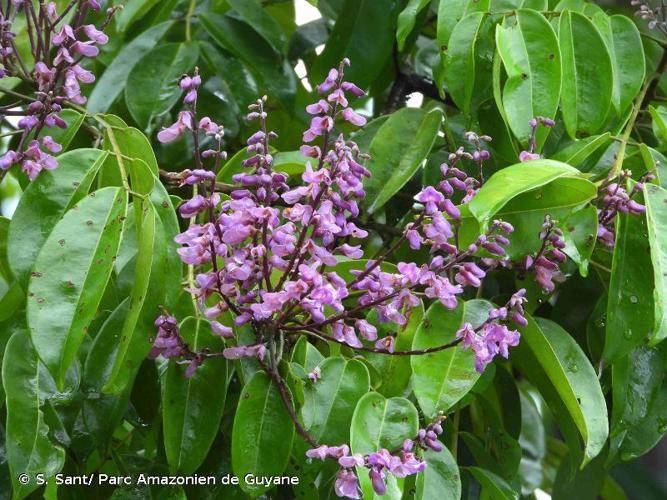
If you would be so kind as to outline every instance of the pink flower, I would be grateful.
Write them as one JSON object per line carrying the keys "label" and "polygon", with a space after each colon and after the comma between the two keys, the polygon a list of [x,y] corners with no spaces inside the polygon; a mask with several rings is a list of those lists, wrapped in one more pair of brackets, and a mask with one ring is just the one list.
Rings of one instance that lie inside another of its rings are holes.
{"label": "pink flower", "polygon": [[169,127],[164,129],[158,133],[158,140],[163,143],[168,143],[174,140],[183,134],[187,129],[192,130],[192,114],[188,111],[181,111],[179,113],[177,121]]}

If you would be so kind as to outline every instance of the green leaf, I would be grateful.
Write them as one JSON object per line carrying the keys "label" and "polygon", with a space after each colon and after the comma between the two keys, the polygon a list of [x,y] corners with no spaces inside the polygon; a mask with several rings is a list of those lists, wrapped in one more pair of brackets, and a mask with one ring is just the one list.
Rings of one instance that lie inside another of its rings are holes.
{"label": "green leaf", "polygon": [[619,213],[616,218],[616,239],[613,254],[612,268],[608,291],[606,329],[603,359],[608,362],[615,361],[626,355],[634,348],[654,335],[655,317],[653,301],[653,293],[654,285],[647,226],[645,217]]}
{"label": "green leaf", "polygon": [[[405,398],[397,397],[387,399],[375,392],[370,392],[359,400],[355,410],[350,429],[350,448],[353,453],[369,454],[384,448],[392,450],[400,446],[404,440],[416,436],[419,429],[419,419],[417,410],[411,402]],[[359,478],[365,498],[375,498],[370,480],[364,469],[359,471]],[[389,498],[396,498],[394,490],[400,491],[400,486],[394,486],[395,478],[388,482],[388,490]]]}
{"label": "green leaf", "polygon": [[198,56],[198,47],[197,43],[168,43],[157,46],[141,58],[128,75],[125,90],[125,99],[130,113],[136,122],[143,128],[147,128],[154,118],[169,111],[177,101],[182,92],[178,85],[178,79],[182,74],[192,71],[197,62]]}
{"label": "green leaf", "polygon": [[345,0],[341,9],[343,15],[339,16],[323,51],[314,64],[311,70],[310,79],[313,84],[318,84],[323,80],[331,68],[337,68],[343,58],[347,57],[351,62],[351,67],[346,69],[345,78],[364,88],[372,84],[390,60],[393,46],[397,12],[399,3],[392,0]]}
{"label": "green leaf", "polygon": [[[527,143],[531,133],[529,122],[532,118],[539,116],[551,118],[555,117],[561,92],[561,56],[556,36],[553,29],[545,17],[538,12],[526,9],[518,9],[516,13],[516,20],[513,25],[508,17],[502,25],[498,25],[496,31],[496,42],[507,76],[502,93],[502,102],[511,130],[522,143]],[[542,144],[548,133],[548,129],[541,127],[537,133],[538,144]]]}
{"label": "green leaf", "polygon": [[465,113],[469,113],[475,85],[475,48],[479,32],[485,17],[485,13],[479,12],[473,12],[462,19],[453,29],[446,52],[444,73],[447,89],[457,106]]}
{"label": "green leaf", "polygon": [[585,15],[575,12],[565,11],[560,15],[559,34],[559,43],[562,56],[562,65],[563,69],[562,80],[561,108],[567,133],[574,139],[580,133],[594,134],[603,126],[612,100],[614,83],[612,62],[608,49],[600,33],[593,23]]}
{"label": "green leaf", "polygon": [[533,319],[529,317],[529,325],[521,329],[521,343],[510,353],[510,358],[530,382],[536,386],[554,414],[558,425],[573,454],[579,454],[580,445],[576,432],[580,435],[584,445],[583,464],[587,463],[601,452],[608,435],[607,413],[605,400],[595,370],[586,356],[574,339],[554,322],[540,318]]}
{"label": "green leaf", "polygon": [[[140,167],[133,167],[133,160],[140,160],[145,162],[154,176],[159,176],[159,167],[149,139],[143,133],[137,129],[132,127],[122,127],[116,126],[109,122],[108,115],[102,120],[106,125],[104,128],[105,137],[104,142],[104,149],[116,155],[110,156],[108,162],[113,163],[112,167],[117,168],[119,162],[118,155],[120,154],[126,157],[125,162],[130,164],[126,169],[132,177],[134,168],[141,169]],[[145,186],[151,184],[148,188],[144,187],[143,189],[133,185],[134,190],[143,194],[150,193],[153,183],[151,179],[145,182]]]}
{"label": "green leaf", "polygon": [[291,105],[296,91],[296,78],[293,68],[284,60],[276,55],[269,44],[246,23],[234,18],[211,13],[198,16],[201,23],[218,45],[235,55],[251,68],[255,77],[262,86],[270,95],[287,105]]}
{"label": "green leaf", "polygon": [[500,476],[508,481],[512,481],[516,478],[521,458],[522,451],[518,441],[502,430],[489,423],[490,429],[486,435],[484,440],[471,433],[463,431],[459,433],[468,450],[474,458],[476,464],[491,472]]}
{"label": "green leaf", "polygon": [[366,166],[372,174],[371,178],[365,181],[366,196],[365,201],[369,213],[375,212],[387,203],[415,174],[429,153],[436,139],[442,120],[442,111],[435,109],[427,113],[420,109],[414,108],[403,108],[392,115],[380,128],[370,144],[369,153],[371,157]]}
{"label": "green leaf", "polygon": [[321,373],[321,379],[315,383],[307,382],[304,391],[304,404],[301,412],[304,426],[318,442],[327,443],[344,443],[349,441],[349,431],[353,413],[359,399],[370,390],[370,377],[367,369],[363,363],[357,360],[348,360],[338,357],[325,359],[320,365]]}
{"label": "green leaf", "polygon": [[492,500],[515,500],[519,498],[519,494],[503,479],[490,471],[477,467],[467,467],[466,469],[480,484],[482,488],[482,495]]}
{"label": "green leaf", "polygon": [[434,498],[448,498],[455,499],[461,497],[461,486],[460,473],[455,459],[447,448],[443,448],[439,453],[429,449],[425,451],[423,458],[427,464],[427,468],[417,476],[415,498],[417,500],[428,500]]}
{"label": "green leaf", "polygon": [[82,391],[88,396],[84,399],[81,413],[87,437],[90,442],[86,444],[91,448],[98,446],[104,446],[112,437],[113,431],[120,422],[127,408],[131,392],[127,390],[117,395],[102,394],[102,389],[112,370],[118,347],[117,333],[121,330],[129,308],[129,298],[125,298],[108,317],[93,341],[85,361],[82,380]]}
{"label": "green leaf", "polygon": [[[218,432],[225,405],[228,375],[228,363],[223,357],[208,359],[187,378],[185,374],[187,365],[177,364],[174,359],[169,361],[169,366],[165,375],[162,395],[164,440],[165,451],[171,470],[186,474],[192,474],[203,462]],[[180,324],[180,333],[192,350],[197,351],[207,348],[212,352],[220,352],[224,347],[222,339],[211,332],[209,324],[195,318],[188,318]]]}
{"label": "green leaf", "polygon": [[54,228],[37,257],[28,287],[27,319],[33,343],[41,359],[56,381],[58,387],[62,388],[68,367],[75,358],[79,347],[95,314],[113,267],[113,261],[118,249],[127,207],[127,197],[125,192],[118,188],[104,188],[89,195],[68,212]]}
{"label": "green leaf", "polygon": [[[474,353],[465,349],[458,343],[455,347],[429,354],[411,357],[413,373],[413,389],[421,410],[427,418],[435,417],[439,411],[445,411],[450,408],[471,390],[480,375],[475,369]],[[416,350],[439,346],[456,341],[456,332],[465,322],[469,322],[475,327],[480,326],[487,318],[488,311],[494,306],[490,303],[482,300],[473,300],[461,304],[454,310],[447,309],[440,302],[436,302],[428,308],[421,326],[417,329],[412,348]]]}
{"label": "green leaf", "polygon": [[126,44],[122,48],[95,84],[90,95],[87,105],[88,112],[107,112],[111,106],[126,86],[128,75],[138,62],[152,49],[171,27],[173,23],[169,21],[151,27]]}
{"label": "green leaf", "polygon": [[483,12],[489,10],[489,0],[440,0],[438,8],[437,23],[437,44],[442,51],[448,47],[451,34],[454,28],[459,21],[472,12]]}
{"label": "green leaf", "polygon": [[550,156],[550,159],[562,162],[574,166],[579,165],[601,147],[606,146],[610,141],[610,133],[606,132],[602,134],[589,137],[579,140],[573,142],[564,148],[560,149]]}
{"label": "green leaf", "polygon": [[647,170],[656,172],[658,182],[663,188],[667,188],[667,159],[663,154],[656,150],[643,144],[639,144],[639,150]]}
{"label": "green leaf", "polygon": [[[242,390],[234,421],[232,433],[232,468],[236,476],[242,478],[247,474],[258,476],[278,476],[285,470],[292,446],[295,428],[282,401],[278,387],[264,372],[256,372]],[[247,493],[256,497],[267,490],[266,486],[248,484],[242,479],[239,486]]]}
{"label": "green leaf", "polygon": [[38,253],[55,225],[70,207],[86,195],[100,167],[106,158],[107,153],[93,149],[80,149],[63,154],[58,158],[59,166],[56,171],[45,170],[29,185],[22,195],[9,227],[7,249],[9,265],[15,276],[21,283],[26,284]]}
{"label": "green leaf", "polygon": [[119,335],[119,347],[109,379],[102,390],[108,393],[119,393],[132,381],[142,361],[149,353],[151,346],[149,340],[154,331],[153,321],[159,312],[159,306],[163,303],[168,274],[173,271],[166,268],[164,227],[153,206],[149,201],[139,200],[134,203],[142,208],[137,226],[138,252],[135,265],[133,286],[130,295],[129,311]]}
{"label": "green leaf", "polygon": [[[6,399],[7,418],[6,425],[6,453],[11,473],[11,479],[14,490],[13,498],[20,499],[24,498],[39,486],[34,482],[36,474],[43,473],[45,478],[50,478],[62,469],[65,461],[65,451],[49,439],[49,428],[44,421],[44,415],[41,409],[42,405],[40,367],[39,361],[26,331],[17,330],[8,342],[3,360],[2,373],[3,386],[7,388]],[[28,484],[22,484],[18,479],[20,474],[27,474],[29,478]]]}
{"label": "green leaf", "polygon": [[286,38],[280,25],[260,4],[257,0],[227,0],[229,4],[241,17],[246,22],[265,39],[277,53],[283,53],[286,46]]}
{"label": "green leaf", "polygon": [[[588,180],[576,177],[560,177],[542,186],[520,194],[511,199],[492,216],[514,225],[514,232],[509,236],[510,244],[504,248],[508,259],[519,259],[527,255],[537,253],[541,244],[539,237],[547,213],[563,227],[569,217],[576,213],[597,195],[597,187]],[[475,242],[481,232],[480,225],[471,214],[468,204],[460,207],[461,212],[459,242],[461,248]],[[592,250],[597,228],[590,229],[590,220],[584,219],[585,224],[581,231],[575,233],[576,238],[572,238],[571,255],[580,248],[582,252]],[[574,219],[576,229],[581,221]],[[592,234],[592,240],[587,238]]]}
{"label": "green leaf", "polygon": [[126,31],[134,22],[138,20],[150,10],[159,0],[127,0],[124,4],[122,9],[114,16],[117,30],[120,32]]}
{"label": "green leaf", "polygon": [[408,3],[398,16],[396,37],[399,51],[403,51],[406,40],[414,28],[417,16],[422,10],[430,4],[431,0],[409,0]]}
{"label": "green leaf", "polygon": [[660,144],[663,145],[667,142],[667,108],[660,106],[655,107],[649,104],[648,109],[653,121],[652,125],[653,131]]}
{"label": "green leaf", "polygon": [[518,195],[545,185],[561,177],[567,176],[571,177],[580,175],[576,169],[566,164],[551,160],[535,160],[533,161],[519,163],[503,169],[495,173],[482,187],[469,204],[470,211],[480,223],[484,227],[507,202]]}
{"label": "green leaf", "polygon": [[612,103],[617,113],[620,114],[627,110],[638,93],[643,83],[646,71],[643,46],[640,33],[635,24],[629,17],[621,15],[608,16],[605,12],[599,12],[592,17],[593,22],[602,35],[611,57],[613,73],[613,84]]}
{"label": "green leaf", "polygon": [[598,220],[597,209],[593,206],[586,207],[573,213],[563,221],[560,225],[563,231],[563,237],[566,245],[563,250],[579,267],[580,274],[585,278],[588,274],[588,264],[594,250],[597,236]]}
{"label": "green leaf", "polygon": [[[387,397],[402,395],[409,384],[412,372],[409,356],[390,356],[373,353],[363,353],[380,375],[382,384],[377,388],[377,392]],[[377,318],[377,310],[371,310],[366,319],[378,329],[378,339],[395,333],[395,342],[394,349],[398,351],[403,350],[411,350],[414,336],[424,317],[424,306],[421,302],[417,307],[412,309],[409,314],[407,324],[403,326],[398,326],[394,324],[380,322]]]}
{"label": "green leaf", "polygon": [[[13,281],[13,274],[10,269],[7,254],[7,243],[10,223],[10,219],[0,216],[0,279],[4,279],[7,283]],[[2,296],[3,292],[0,296]]]}
{"label": "green leaf", "polygon": [[644,184],[644,198],[646,206],[646,217],[654,279],[654,306],[655,324],[651,338],[653,344],[663,341],[667,336],[667,190],[653,184]]}
{"label": "green leaf", "polygon": [[612,388],[613,402],[611,443],[613,451],[617,451],[623,461],[631,460],[644,454],[654,447],[667,431],[667,389],[664,385],[664,376],[667,361],[665,343],[653,348],[642,346],[638,347],[612,365]]}

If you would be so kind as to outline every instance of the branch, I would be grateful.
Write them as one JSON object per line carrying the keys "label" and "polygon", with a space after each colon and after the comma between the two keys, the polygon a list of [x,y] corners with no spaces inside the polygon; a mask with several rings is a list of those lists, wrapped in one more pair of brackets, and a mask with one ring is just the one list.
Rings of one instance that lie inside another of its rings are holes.
{"label": "branch", "polygon": [[277,385],[284,405],[287,410],[294,425],[297,431],[303,438],[307,442],[314,448],[319,446],[317,442],[302,425],[296,413],[296,409],[292,403],[291,398],[284,380],[277,371],[269,368],[265,363],[260,360],[258,360],[264,370]]}
{"label": "branch", "polygon": [[357,347],[350,346],[349,344],[342,340],[337,339],[313,328],[304,328],[302,331],[326,341],[334,342],[351,348],[360,351],[395,356],[408,356],[423,355],[442,351],[454,347],[460,343],[462,339],[457,339],[446,344],[420,350],[394,351],[390,351],[385,349],[375,348],[365,346]]}

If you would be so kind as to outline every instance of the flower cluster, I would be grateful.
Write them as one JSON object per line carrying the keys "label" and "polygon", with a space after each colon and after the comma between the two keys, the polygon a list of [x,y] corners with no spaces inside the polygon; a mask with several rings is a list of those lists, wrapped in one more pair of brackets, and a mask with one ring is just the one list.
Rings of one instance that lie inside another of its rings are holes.
{"label": "flower cluster", "polygon": [[[30,96],[11,91],[6,92],[18,98],[17,102],[0,108],[0,117],[18,117],[16,133],[21,135],[17,146],[0,157],[0,173],[6,171],[14,165],[19,165],[32,181],[43,169],[51,170],[57,167],[57,161],[50,153],[59,153],[62,147],[50,136],[42,133],[45,128],[66,128],[67,124],[58,114],[65,104],[81,105],[87,101],[81,94],[80,83],[90,84],[95,80],[94,75],[82,66],[83,59],[96,57],[99,52],[98,46],[108,43],[108,37],[102,31],[115,11],[115,7],[110,8],[103,26],[99,30],[94,24],[84,24],[87,10],[91,9],[99,11],[101,7],[96,0],[89,0],[80,2],[72,2],[59,14],[55,2],[33,4],[33,2],[21,1],[7,2],[7,7],[0,7],[0,78],[16,77],[33,84],[35,91]],[[34,66],[30,70],[17,49],[12,28],[18,14],[25,15]],[[74,9],[71,25],[64,21],[70,9]]]}
{"label": "flower cluster", "polygon": [[[253,357],[282,388],[285,383],[277,368],[284,347],[290,349],[289,339],[306,334],[355,349],[390,355],[418,355],[454,347],[459,343],[475,350],[478,369],[482,369],[497,353],[507,357],[507,347],[517,345],[519,334],[506,328],[511,320],[521,325],[523,294],[514,295],[512,304],[497,310],[484,324],[448,344],[419,351],[396,351],[394,333],[378,339],[378,326],[366,319],[372,310],[378,322],[404,326],[422,298],[438,301],[449,309],[457,308],[466,287],[479,288],[490,267],[488,256],[503,258],[513,226],[497,220],[471,244],[459,246],[460,209],[451,198],[457,193],[464,204],[473,198],[483,181],[469,176],[457,166],[463,158],[477,164],[481,178],[483,164],[491,155],[482,146],[492,138],[469,132],[465,137],[474,147],[471,153],[460,147],[441,167],[442,178],[436,186],[428,186],[415,196],[414,216],[384,253],[343,270],[339,264],[358,261],[364,257],[363,241],[369,234],[360,221],[360,202],[365,196],[363,181],[371,175],[362,163],[368,158],[355,143],[334,132],[340,121],[361,127],[367,121],[350,106],[351,98],[364,96],[363,91],[344,77],[347,59],[317,87],[322,97],[305,109],[312,117],[300,151],[307,159],[299,181],[275,169],[270,142],[279,137],[267,127],[266,96],[249,105],[248,121],[258,123],[258,130],[247,139],[247,154],[239,171],[232,174],[233,187],[221,193],[215,174],[226,155],[222,149],[223,129],[208,118],[197,116],[197,90],[202,81],[197,74],[183,77],[178,84],[186,94],[176,122],[158,133],[158,140],[168,143],[187,133],[193,135],[195,167],[170,176],[193,188],[193,197],[179,206],[180,216],[191,220],[187,229],[176,237],[182,261],[193,268],[187,290],[194,296],[202,315],[211,320],[211,332],[224,338],[227,346],[221,353],[193,353],[179,337],[174,321],[158,320],[154,354],[185,358],[190,373],[207,358],[218,354],[230,359]],[[313,447],[308,456],[336,459],[341,467],[335,487],[338,495],[358,498],[358,483],[353,467],[368,467],[376,492],[384,491],[387,473],[401,478],[424,469],[412,448],[442,449],[436,437],[442,431],[439,420],[395,452],[381,450],[365,457],[349,453],[349,446],[319,446],[295,418],[296,428]],[[425,263],[397,262],[395,272],[382,265],[403,245],[430,250]],[[241,343],[236,336],[236,327],[250,325],[255,340]],[[199,151],[201,136],[217,144],[217,148]],[[307,376],[315,384],[322,374],[317,368]],[[218,321],[222,314],[231,315],[232,323]],[[290,407],[289,395],[283,401]]]}
{"label": "flower cluster", "polygon": [[526,289],[521,289],[515,293],[504,307],[491,309],[486,320],[476,331],[470,323],[465,323],[457,332],[457,338],[462,339],[464,349],[471,349],[475,356],[475,366],[477,371],[482,373],[487,365],[499,354],[506,359],[509,355],[508,348],[519,345],[520,336],[519,331],[509,329],[506,323],[509,320],[520,326],[526,326],[528,322],[524,315],[523,304],[528,301],[525,297]]}
{"label": "flower cluster", "polygon": [[633,199],[634,196],[642,191],[644,182],[648,182],[654,179],[653,174],[648,174],[633,186],[629,193],[623,186],[631,176],[632,172],[628,170],[623,170],[615,181],[603,184],[600,188],[600,194],[599,198],[602,208],[598,208],[598,240],[609,248],[613,248],[615,241],[615,220],[618,213],[627,213],[635,215],[640,215],[645,213],[646,207]]}
{"label": "flower cluster", "polygon": [[548,128],[551,128],[555,126],[554,120],[544,117],[535,117],[530,120],[529,124],[531,128],[531,132],[529,140],[529,151],[523,150],[519,155],[519,160],[522,162],[541,159],[541,155],[537,151],[537,142],[536,137],[538,126],[541,125]]}
{"label": "flower cluster", "polygon": [[402,478],[422,472],[428,465],[417,457],[421,451],[427,449],[441,451],[443,446],[438,440],[438,436],[444,431],[441,424],[445,417],[441,414],[425,428],[419,430],[418,434],[412,439],[406,439],[398,450],[390,451],[384,448],[376,452],[365,455],[357,453],[351,455],[349,445],[332,446],[322,445],[311,449],[306,452],[307,458],[324,460],[329,459],[336,460],[341,468],[336,475],[335,490],[337,496],[356,499],[362,498],[357,475],[354,468],[368,468],[368,475],[375,493],[383,496],[386,492],[386,481],[389,474],[397,478]]}
{"label": "flower cluster", "polygon": [[157,334],[153,342],[153,347],[149,355],[150,358],[155,358],[161,356],[168,359],[175,358],[188,365],[185,374],[188,377],[192,376],[197,367],[201,365],[208,355],[208,351],[196,352],[192,351],[184,341],[181,336],[176,318],[163,311],[163,314],[156,319],[154,324],[157,329]]}
{"label": "flower cluster", "polygon": [[567,260],[567,255],[562,251],[565,247],[562,230],[557,227],[557,221],[553,220],[549,215],[546,215],[539,237],[542,243],[536,255],[532,256],[526,256],[523,262],[523,269],[534,273],[536,282],[540,285],[545,293],[550,293],[554,291],[555,287],[554,281],[564,281],[564,276],[560,269],[560,264]]}
{"label": "flower cluster", "polygon": [[630,5],[637,7],[634,15],[648,22],[648,29],[659,29],[663,34],[667,34],[667,22],[665,19],[665,11],[664,6],[661,2],[655,6],[650,5],[646,0],[631,0]]}

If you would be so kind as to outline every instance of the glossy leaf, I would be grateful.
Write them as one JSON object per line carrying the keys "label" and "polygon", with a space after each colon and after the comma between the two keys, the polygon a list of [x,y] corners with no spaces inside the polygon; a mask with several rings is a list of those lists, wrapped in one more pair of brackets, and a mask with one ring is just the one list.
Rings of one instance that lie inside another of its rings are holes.
{"label": "glossy leaf", "polygon": [[565,11],[560,15],[559,34],[559,43],[562,56],[563,76],[562,83],[561,108],[566,129],[571,138],[576,138],[580,133],[595,134],[603,126],[612,100],[614,83],[612,63],[609,51],[600,33],[593,23],[585,15],[575,12]]}
{"label": "glossy leaf", "polygon": [[130,294],[129,310],[120,333],[118,350],[109,379],[102,390],[108,393],[119,393],[131,382],[142,361],[150,351],[151,346],[149,339],[154,333],[153,322],[159,312],[159,307],[163,302],[166,284],[164,280],[169,271],[165,268],[166,264],[163,225],[151,203],[141,202],[141,223],[137,225],[138,243],[138,252],[135,265],[133,285]]}
{"label": "glossy leaf", "polygon": [[438,47],[442,50],[448,47],[450,37],[453,30],[457,23],[467,15],[473,12],[487,11],[489,8],[489,0],[481,0],[477,1],[471,0],[440,0],[438,8],[437,23],[437,39]]}
{"label": "glossy leaf", "polygon": [[585,160],[601,147],[606,146],[611,140],[609,131],[602,134],[589,137],[576,141],[551,155],[550,159],[562,162],[574,166],[578,166]]}
{"label": "glossy leaf", "polygon": [[159,0],[128,0],[125,4],[123,9],[117,14],[116,20],[116,24],[118,31],[124,31],[136,21],[148,12]]}
{"label": "glossy leaf", "polygon": [[644,144],[640,144],[639,149],[640,153],[648,171],[654,171],[657,177],[659,183],[663,188],[667,188],[667,158],[661,153],[653,148],[649,147]]}
{"label": "glossy leaf", "polygon": [[177,101],[182,92],[175,83],[181,75],[192,70],[198,58],[198,45],[193,43],[168,43],[157,46],[141,58],[130,72],[127,78],[127,85],[125,89],[125,99],[131,115],[142,128],[147,128],[149,124],[154,118],[168,112]]}
{"label": "glossy leaf", "polygon": [[[189,378],[185,373],[187,365],[177,364],[175,360],[171,360],[164,379],[163,392],[163,420],[165,453],[171,469],[186,474],[192,474],[203,462],[218,432],[225,405],[228,375],[227,361],[222,357],[206,360]],[[181,334],[192,350],[197,351],[207,348],[212,352],[220,352],[224,346],[222,339],[211,332],[209,323],[193,318],[187,318],[180,326]]]}
{"label": "glossy leaf", "polygon": [[509,200],[520,194],[545,185],[558,178],[567,176],[571,177],[580,174],[577,170],[569,165],[551,160],[534,160],[534,161],[519,163],[501,170],[492,176],[482,187],[477,194],[469,204],[470,211],[484,227]]}
{"label": "glossy leaf", "polygon": [[654,335],[655,319],[653,291],[654,286],[646,217],[619,213],[616,219],[616,235],[608,294],[605,342],[602,358],[608,362],[617,360],[626,355],[635,347]]}
{"label": "glossy leaf", "polygon": [[[519,259],[527,255],[537,253],[541,244],[539,237],[546,214],[550,216],[562,225],[597,195],[597,187],[592,183],[579,177],[560,177],[538,188],[520,194],[511,199],[493,215],[492,219],[501,219],[513,225],[514,230],[509,236],[510,243],[506,248],[506,256],[511,259]],[[588,251],[593,249],[597,227],[591,228],[591,220],[583,216],[583,220],[573,219],[573,235],[570,255],[579,258],[573,251],[581,249],[584,257]],[[461,209],[460,246],[463,247],[475,242],[481,232],[480,225],[470,212],[469,206],[463,205]]]}
{"label": "glossy leaf", "polygon": [[613,403],[611,443],[613,452],[618,453],[621,459],[625,461],[633,459],[644,454],[654,446],[667,432],[665,425],[667,421],[667,390],[664,386],[663,380],[667,361],[665,344],[652,348],[641,346],[636,348],[627,356],[620,359],[612,365],[612,387]]}
{"label": "glossy leaf", "polygon": [[645,184],[644,191],[644,197],[646,208],[646,219],[654,279],[654,289],[653,293],[654,301],[655,324],[651,338],[654,344],[664,340],[667,336],[667,190],[653,184]]}
{"label": "glossy leaf", "polygon": [[301,411],[304,425],[318,442],[327,443],[343,443],[349,441],[349,430],[354,410],[360,398],[370,390],[370,380],[368,371],[364,364],[356,360],[348,360],[338,357],[325,359],[320,365],[321,379],[315,383],[307,382],[304,391],[304,404]]}
{"label": "glossy leaf", "polygon": [[[236,476],[242,478],[247,474],[258,476],[278,476],[284,471],[289,457],[294,435],[294,426],[284,406],[277,386],[262,372],[256,372],[242,390],[234,421],[232,435],[232,467]],[[241,479],[241,487],[245,492],[257,496],[268,489],[264,486],[248,484]]]}
{"label": "glossy leaf", "polygon": [[36,259],[28,287],[27,319],[33,344],[41,359],[61,389],[67,369],[73,360],[95,314],[113,267],[113,260],[118,250],[127,204],[127,193],[117,188],[104,188],[93,193],[81,201],[61,219],[49,236]]}
{"label": "glossy leaf", "polygon": [[[549,22],[540,13],[527,9],[518,9],[516,16],[516,21],[513,25],[508,18],[503,25],[498,25],[496,32],[496,42],[507,76],[502,92],[502,102],[511,130],[522,143],[526,143],[530,135],[529,121],[536,116],[554,118],[556,113],[561,92],[561,56],[556,36]],[[547,133],[543,128],[538,134],[538,143],[542,143]]]}
{"label": "glossy leaf", "polygon": [[465,113],[469,113],[475,84],[475,67],[476,63],[475,48],[480,28],[485,18],[485,13],[475,12],[464,17],[454,28],[451,34],[446,52],[444,73],[448,91],[459,108]]}
{"label": "glossy leaf", "polygon": [[640,33],[635,24],[629,17],[618,15],[609,16],[605,13],[599,12],[592,17],[593,22],[603,36],[611,57],[613,72],[613,84],[612,103],[617,113],[620,114],[627,110],[638,93],[643,83],[646,71],[642,42]]}
{"label": "glossy leaf", "polygon": [[234,18],[211,13],[199,16],[203,26],[209,33],[216,43],[233,54],[251,68],[259,83],[277,99],[287,105],[292,103],[296,89],[296,80],[293,69],[285,61],[278,57],[265,40],[247,24]]}
{"label": "glossy leaf", "polygon": [[13,216],[9,229],[7,249],[9,265],[16,278],[23,283],[27,283],[28,277],[39,251],[56,224],[70,207],[86,195],[99,169],[107,155],[103,151],[92,149],[81,149],[62,154],[58,159],[60,165],[56,171],[43,171],[26,189]]}
{"label": "glossy leaf", "polygon": [[257,0],[227,0],[229,4],[241,17],[246,22],[268,42],[277,53],[283,52],[286,44],[285,36],[280,25],[260,4]]}
{"label": "glossy leaf", "polygon": [[427,468],[417,476],[415,498],[417,500],[428,500],[432,498],[450,498],[455,499],[461,497],[461,486],[460,473],[455,459],[447,448],[445,446],[439,453],[429,449],[424,454],[424,460],[427,464]]}
{"label": "glossy leaf", "polygon": [[416,20],[418,14],[431,3],[431,0],[410,0],[404,8],[399,14],[397,24],[398,24],[396,36],[399,50],[403,51],[406,40],[414,28]]}
{"label": "glossy leaf", "polygon": [[82,389],[87,396],[83,403],[81,415],[88,439],[86,443],[88,447],[104,446],[111,437],[112,432],[122,419],[129,403],[130,391],[126,390],[119,394],[105,394],[101,391],[112,370],[118,347],[119,333],[122,329],[123,323],[128,312],[129,298],[126,298],[108,317],[93,341],[84,364],[82,383]]}
{"label": "glossy leaf", "polygon": [[87,105],[88,112],[106,112],[121,93],[125,87],[129,73],[134,67],[159,41],[173,24],[172,22],[164,22],[146,30],[124,46],[116,56],[99,79],[91,92]]}
{"label": "glossy leaf", "polygon": [[531,383],[536,386],[554,414],[558,425],[573,453],[579,453],[579,440],[574,432],[578,432],[584,444],[583,463],[590,461],[600,453],[608,436],[608,429],[606,405],[595,370],[586,356],[573,338],[554,322],[541,318],[529,319],[529,325],[521,330],[521,341],[511,354],[511,359]]}
{"label": "glossy leaf", "polygon": [[[364,88],[372,83],[390,60],[394,40],[395,26],[398,3],[391,0],[345,0],[341,8],[344,15],[339,16],[323,52],[314,64],[310,76],[314,85],[323,81],[330,68],[337,68],[341,60],[346,56],[353,63],[346,71],[346,78]],[[362,24],[364,29],[358,29]]]}
{"label": "glossy leaf", "polygon": [[595,247],[598,225],[597,209],[591,205],[581,210],[575,212],[565,219],[561,225],[563,232],[563,238],[566,245],[563,250],[579,267],[580,274],[585,277],[588,273],[588,265]]}
{"label": "glossy leaf", "polygon": [[[49,438],[49,429],[44,420],[39,372],[40,363],[26,331],[18,330],[11,338],[7,345],[2,368],[2,378],[4,387],[12,389],[7,391],[6,452],[11,474],[11,479],[14,490],[14,498],[20,499],[24,498],[38,487],[35,481],[36,473],[42,473],[46,479],[51,477],[61,470],[65,461],[65,452],[61,447],[54,444]],[[19,482],[19,474],[27,474],[29,479],[27,485]]]}
{"label": "glossy leaf", "polygon": [[[411,357],[413,373],[413,389],[421,410],[428,418],[432,418],[440,411],[446,411],[470,391],[480,375],[475,369],[474,354],[469,350],[464,350],[460,344],[439,352]],[[456,340],[456,332],[466,321],[477,327],[487,319],[488,312],[493,306],[488,302],[477,299],[460,304],[455,310],[449,310],[437,301],[427,310],[421,326],[416,332],[412,349],[422,349],[443,345]]]}
{"label": "glossy leaf", "polygon": [[[365,353],[367,359],[380,375],[382,384],[375,390],[386,397],[402,395],[409,383],[412,373],[410,358],[406,356],[389,356],[371,353]],[[366,319],[378,329],[378,338],[382,338],[395,332],[394,350],[411,350],[415,334],[424,319],[424,307],[422,303],[410,311],[409,318],[406,325],[401,327],[390,323],[382,323],[377,320],[377,311],[371,311]]]}
{"label": "glossy leaf", "polygon": [[492,500],[515,500],[519,498],[518,493],[503,479],[490,471],[477,467],[469,467],[465,470],[470,471],[471,475],[481,484],[483,494]]}
{"label": "glossy leaf", "polygon": [[375,212],[387,203],[410,179],[415,174],[433,146],[442,121],[442,113],[437,109],[427,113],[421,110],[412,108],[404,108],[391,116],[380,128],[370,144],[369,153],[371,157],[366,166],[372,174],[371,178],[365,181],[366,196],[365,201],[369,213]]}

